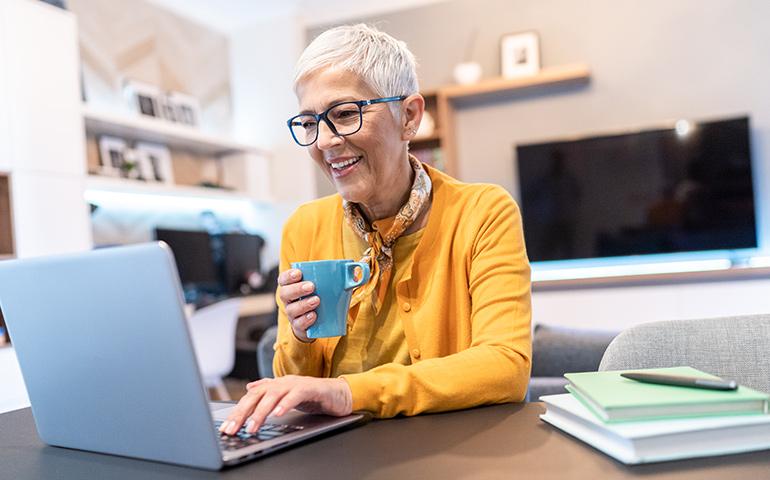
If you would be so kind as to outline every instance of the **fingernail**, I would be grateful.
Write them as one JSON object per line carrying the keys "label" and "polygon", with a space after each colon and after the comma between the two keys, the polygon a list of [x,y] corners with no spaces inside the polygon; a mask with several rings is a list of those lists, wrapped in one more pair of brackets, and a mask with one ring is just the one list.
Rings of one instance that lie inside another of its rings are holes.
{"label": "fingernail", "polygon": [[313,314],[314,313],[310,312],[305,315],[306,319],[311,320],[313,319]]}
{"label": "fingernail", "polygon": [[228,429],[228,434],[233,435],[238,431],[237,425],[235,421],[232,421],[230,426]]}
{"label": "fingernail", "polygon": [[246,422],[245,427],[246,431],[252,434],[255,429],[253,428],[255,423],[256,422],[252,419],[250,419]]}
{"label": "fingernail", "polygon": [[297,279],[300,277],[300,272],[297,270],[292,270],[290,274],[290,276],[291,278],[296,280]]}
{"label": "fingernail", "polygon": [[319,297],[313,297],[309,299],[308,303],[310,306],[314,306],[318,305],[319,301]]}
{"label": "fingernail", "polygon": [[304,292],[309,293],[313,291],[313,285],[311,282],[307,282],[303,284],[302,289]]}
{"label": "fingernail", "polygon": [[283,412],[284,411],[282,406],[278,405],[280,406],[276,406],[275,408],[271,413],[271,415],[276,416],[280,416]]}
{"label": "fingernail", "polygon": [[225,421],[220,425],[219,430],[221,432],[225,432],[229,427],[232,422],[233,421]]}

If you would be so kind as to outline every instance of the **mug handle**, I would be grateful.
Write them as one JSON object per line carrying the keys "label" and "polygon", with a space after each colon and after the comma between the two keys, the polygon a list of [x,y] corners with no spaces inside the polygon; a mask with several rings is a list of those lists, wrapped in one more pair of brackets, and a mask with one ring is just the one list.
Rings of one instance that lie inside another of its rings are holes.
{"label": "mug handle", "polygon": [[[350,290],[364,284],[368,281],[370,274],[370,269],[368,263],[358,262],[350,262],[345,265],[345,290]],[[361,268],[363,274],[361,279],[357,281],[355,279],[355,267]]]}

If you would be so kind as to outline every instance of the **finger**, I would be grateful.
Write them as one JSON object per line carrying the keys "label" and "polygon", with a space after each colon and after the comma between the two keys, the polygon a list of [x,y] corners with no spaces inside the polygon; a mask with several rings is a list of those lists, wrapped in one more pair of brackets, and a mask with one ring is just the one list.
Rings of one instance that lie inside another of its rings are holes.
{"label": "finger", "polygon": [[301,280],[302,276],[302,272],[298,269],[289,269],[281,272],[278,278],[278,284],[282,286],[292,284],[297,282]]}
{"label": "finger", "polygon": [[294,318],[292,325],[295,330],[305,333],[317,320],[317,314],[314,310],[300,317]]}
{"label": "finger", "polygon": [[295,389],[288,392],[278,403],[271,413],[271,415],[277,416],[281,416],[287,412],[295,408],[307,400],[307,395],[303,390]]}
{"label": "finger", "polygon": [[246,390],[249,390],[262,384],[267,383],[275,379],[272,378],[264,378],[251,382],[249,382],[246,386]]}
{"label": "finger", "polygon": [[227,418],[225,422],[220,426],[220,432],[232,435],[236,433],[241,427],[246,419],[254,410],[265,393],[265,388],[258,388],[250,391],[242,398]]}
{"label": "finger", "polygon": [[279,297],[284,304],[286,306],[304,297],[307,297],[315,291],[315,287],[312,282],[306,281],[308,282],[300,282],[280,287],[279,290]]}
{"label": "finger", "polygon": [[317,296],[312,296],[310,297],[296,301],[285,306],[286,315],[290,318],[296,318],[301,317],[315,310],[320,303],[320,298]]}
{"label": "finger", "polygon": [[250,416],[246,424],[246,431],[253,434],[260,428],[269,414],[273,411],[280,400],[286,395],[287,391],[271,391],[263,396],[253,412]]}

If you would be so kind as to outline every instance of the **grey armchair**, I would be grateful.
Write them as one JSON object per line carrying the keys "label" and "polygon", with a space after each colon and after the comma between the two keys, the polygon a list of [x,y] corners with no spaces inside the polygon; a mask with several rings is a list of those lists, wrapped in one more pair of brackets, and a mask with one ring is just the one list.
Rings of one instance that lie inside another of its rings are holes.
{"label": "grey armchair", "polygon": [[765,392],[770,392],[770,314],[689,320],[661,321],[638,325],[625,330],[610,343],[599,365],[599,370],[617,370],[647,368],[656,368],[687,365],[724,378],[736,380],[740,384]]}

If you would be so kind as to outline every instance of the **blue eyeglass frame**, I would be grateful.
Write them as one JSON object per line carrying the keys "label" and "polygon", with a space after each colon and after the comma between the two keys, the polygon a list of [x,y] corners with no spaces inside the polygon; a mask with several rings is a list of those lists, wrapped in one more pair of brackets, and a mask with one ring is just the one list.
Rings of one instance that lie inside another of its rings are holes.
{"label": "blue eyeglass frame", "polygon": [[[323,121],[336,136],[347,136],[357,133],[361,128],[363,124],[362,111],[362,107],[374,104],[402,101],[408,97],[407,95],[403,95],[366,100],[340,102],[332,105],[323,112],[319,114],[309,113],[305,113],[296,115],[287,120],[287,125],[294,140],[299,146],[309,146],[317,141],[320,129],[316,129],[316,135],[312,142],[308,143],[303,143],[298,140],[292,128],[292,123],[296,118],[310,116],[314,117],[317,123]],[[359,106],[359,118],[360,116],[359,127],[354,131],[349,133],[341,134],[338,132],[332,121],[328,119],[328,113],[333,109],[344,104],[353,104]]]}

